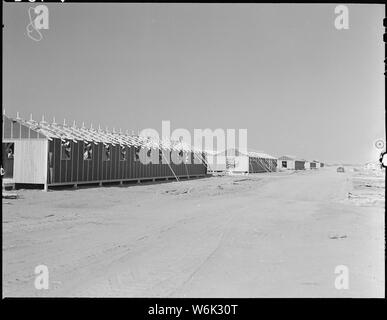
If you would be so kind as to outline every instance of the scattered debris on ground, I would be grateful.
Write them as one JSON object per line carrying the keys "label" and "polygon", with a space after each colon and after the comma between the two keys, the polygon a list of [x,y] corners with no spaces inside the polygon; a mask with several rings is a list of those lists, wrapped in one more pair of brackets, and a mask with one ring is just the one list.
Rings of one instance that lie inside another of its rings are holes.
{"label": "scattered debris on ground", "polygon": [[4,192],[3,190],[2,197],[2,198],[7,199],[17,199],[19,197],[17,193],[11,192]]}
{"label": "scattered debris on ground", "polygon": [[329,237],[331,239],[343,239],[347,238],[347,235],[340,235],[342,236],[338,235],[334,235]]}

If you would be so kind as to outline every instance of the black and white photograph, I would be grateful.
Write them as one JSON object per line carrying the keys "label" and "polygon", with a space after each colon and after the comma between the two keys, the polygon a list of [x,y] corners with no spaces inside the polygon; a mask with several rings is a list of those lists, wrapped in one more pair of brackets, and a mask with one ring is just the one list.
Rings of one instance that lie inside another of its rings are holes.
{"label": "black and white photograph", "polygon": [[[386,167],[384,6],[380,4],[310,3],[136,3],[127,2],[80,3],[63,0],[55,3],[42,1],[3,1],[2,98],[2,298],[385,298],[385,189]],[[211,307],[198,304],[189,309],[158,304],[149,305],[145,314],[182,318],[184,313],[228,315],[238,314],[238,306],[224,303]]]}

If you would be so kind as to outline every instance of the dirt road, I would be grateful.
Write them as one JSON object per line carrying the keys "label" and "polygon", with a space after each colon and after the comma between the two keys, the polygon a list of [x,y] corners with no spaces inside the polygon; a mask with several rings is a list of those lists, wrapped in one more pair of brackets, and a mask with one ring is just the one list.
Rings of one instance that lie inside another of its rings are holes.
{"label": "dirt road", "polygon": [[[109,187],[45,192],[34,190],[19,191],[20,199],[3,201],[3,296],[92,296],[155,297],[380,297],[384,296],[384,198],[380,198],[380,192],[384,192],[384,179],[366,176],[360,177],[354,172],[336,173],[335,168],[291,173],[286,172],[229,177],[216,177],[197,180],[125,187]],[[37,291],[34,286],[34,267],[43,264],[48,266],[50,289]],[[349,290],[335,289],[335,268],[339,265],[346,265],[349,271]],[[361,189],[365,179],[371,182],[371,187]]]}

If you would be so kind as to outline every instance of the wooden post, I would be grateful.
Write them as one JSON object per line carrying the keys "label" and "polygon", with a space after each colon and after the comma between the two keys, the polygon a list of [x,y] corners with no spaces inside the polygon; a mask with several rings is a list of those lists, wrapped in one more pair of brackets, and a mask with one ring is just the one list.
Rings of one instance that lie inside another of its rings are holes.
{"label": "wooden post", "polygon": [[[44,173],[45,171],[44,182],[45,180],[44,187],[43,191],[47,192],[48,190],[48,182],[49,176],[48,178],[49,162],[49,141],[50,140],[46,139],[45,148],[46,146],[45,155],[46,155],[45,168]],[[32,114],[31,117],[32,119]]]}

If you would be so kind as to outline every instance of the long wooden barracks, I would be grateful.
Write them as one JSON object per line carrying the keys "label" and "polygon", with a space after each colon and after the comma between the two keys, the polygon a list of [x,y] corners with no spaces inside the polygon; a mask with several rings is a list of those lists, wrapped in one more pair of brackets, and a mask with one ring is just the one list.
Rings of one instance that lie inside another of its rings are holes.
{"label": "long wooden barracks", "polygon": [[[2,121],[2,167],[4,171],[3,179],[15,185],[40,184],[46,189],[51,186],[87,184],[96,183],[100,184],[113,182],[122,183],[128,181],[138,181],[189,178],[207,175],[207,164],[204,153],[195,150],[190,146],[179,141],[168,141],[133,135],[126,133],[81,127],[76,127],[75,123],[71,126],[65,124],[49,123],[44,120],[38,122],[31,119],[27,121],[17,117],[12,119],[3,114]],[[140,160],[140,156],[144,151],[148,154],[157,152],[160,161],[150,161],[146,163]],[[181,158],[181,162],[162,160],[173,153]]]}

